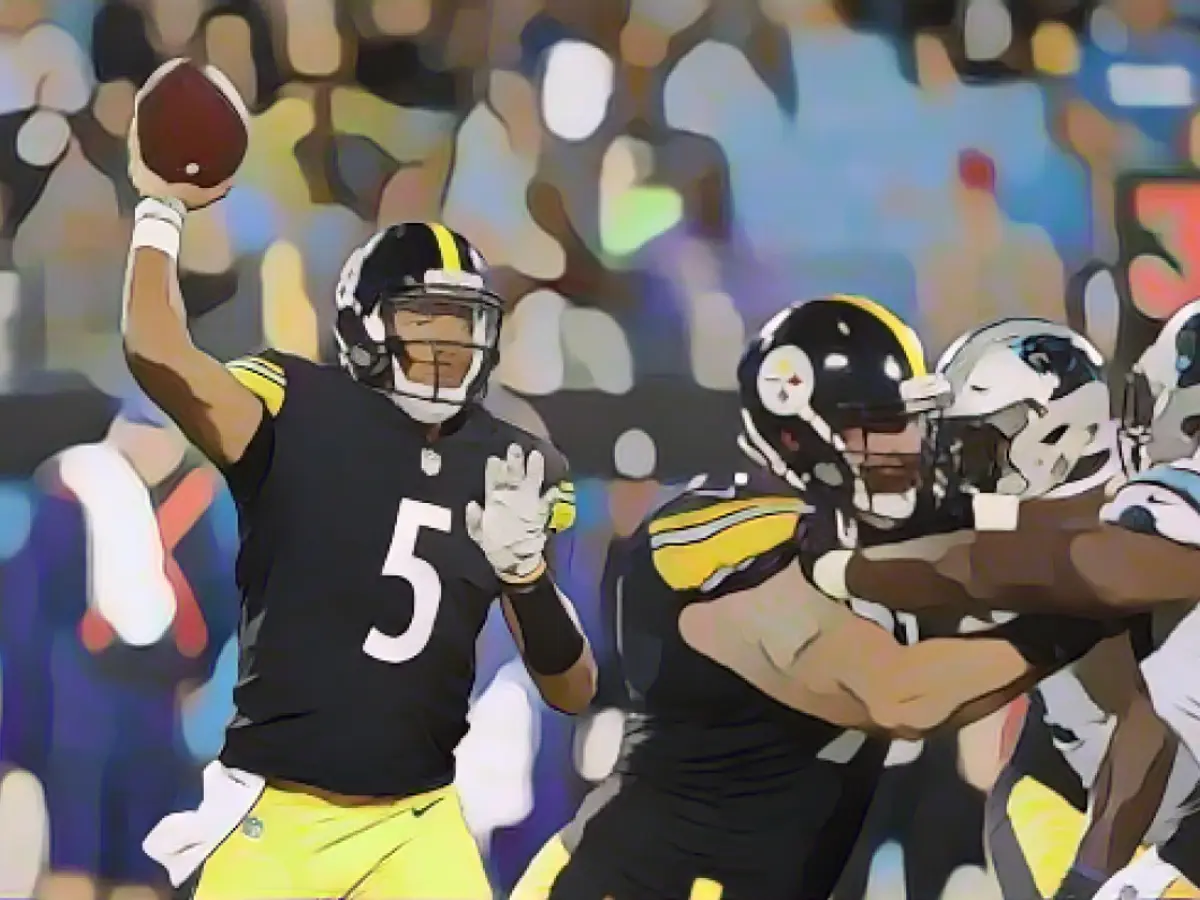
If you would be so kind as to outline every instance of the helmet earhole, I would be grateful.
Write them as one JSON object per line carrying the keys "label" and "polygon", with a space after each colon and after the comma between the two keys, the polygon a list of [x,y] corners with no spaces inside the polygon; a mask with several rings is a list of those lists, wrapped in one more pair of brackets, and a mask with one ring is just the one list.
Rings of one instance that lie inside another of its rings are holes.
{"label": "helmet earhole", "polygon": [[1041,443],[1052,446],[1058,443],[1067,432],[1067,425],[1061,425],[1051,430],[1043,439]]}

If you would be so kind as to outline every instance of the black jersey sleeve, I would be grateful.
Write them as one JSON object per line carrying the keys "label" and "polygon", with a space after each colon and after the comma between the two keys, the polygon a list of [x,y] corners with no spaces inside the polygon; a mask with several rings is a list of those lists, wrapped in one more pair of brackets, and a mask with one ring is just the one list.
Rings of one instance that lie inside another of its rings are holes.
{"label": "black jersey sleeve", "polygon": [[241,505],[252,501],[257,495],[269,472],[274,453],[275,435],[275,420],[281,413],[287,397],[287,374],[282,353],[268,349],[259,353],[238,358],[226,364],[228,371],[245,387],[257,396],[263,404],[266,413],[263,417],[255,434],[239,459],[222,468],[232,495]]}

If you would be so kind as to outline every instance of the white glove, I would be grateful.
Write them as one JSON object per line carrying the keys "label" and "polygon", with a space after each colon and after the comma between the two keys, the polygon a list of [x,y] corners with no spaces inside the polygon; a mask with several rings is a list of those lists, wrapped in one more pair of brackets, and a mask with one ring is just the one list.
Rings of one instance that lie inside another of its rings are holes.
{"label": "white glove", "polygon": [[534,449],[527,458],[521,448],[514,444],[509,447],[506,459],[489,457],[485,471],[484,506],[472,501],[466,506],[465,519],[468,534],[479,546],[500,579],[509,584],[527,583],[539,578],[545,568],[545,548],[551,511],[557,495],[556,489],[542,490],[545,466],[542,454]]}

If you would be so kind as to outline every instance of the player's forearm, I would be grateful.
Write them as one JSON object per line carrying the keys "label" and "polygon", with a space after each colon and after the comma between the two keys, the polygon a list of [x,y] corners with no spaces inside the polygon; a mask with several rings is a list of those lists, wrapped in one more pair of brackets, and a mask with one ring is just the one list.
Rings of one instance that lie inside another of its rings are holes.
{"label": "player's forearm", "polygon": [[900,611],[917,612],[931,608],[951,606],[971,606],[977,604],[966,585],[940,572],[934,563],[924,559],[872,559],[860,552],[856,552],[849,558],[845,575],[848,594]]}
{"label": "player's forearm", "polygon": [[585,639],[584,648],[579,657],[566,672],[555,675],[544,675],[531,670],[531,677],[544,701],[553,708],[566,714],[575,715],[582,713],[588,709],[595,695],[598,681],[597,668],[590,646]]}
{"label": "player's forearm", "polygon": [[164,206],[145,206],[150,201],[142,201],[132,237],[123,302],[122,329],[126,354],[130,359],[161,363],[167,361],[183,347],[191,345],[178,279],[176,262],[182,225],[182,216],[174,217],[175,211]]}
{"label": "player's forearm", "polygon": [[927,640],[901,650],[891,665],[875,672],[875,706],[893,719],[897,737],[919,737],[946,725],[963,726],[1003,707],[1051,672],[1078,659],[1114,630],[1101,622],[1066,617],[1026,615],[984,632],[951,638]]}
{"label": "player's forearm", "polygon": [[547,704],[564,713],[575,714],[586,710],[595,695],[597,680],[596,664],[587,640],[568,600],[560,592],[547,572],[530,585],[506,588],[503,603],[505,615],[531,676]]}
{"label": "player's forearm", "polygon": [[952,724],[960,726],[984,717],[1028,690],[1041,676],[1040,670],[1032,665],[1010,644],[1003,640],[949,638],[924,641],[902,651],[895,666],[877,676],[879,682],[868,691],[857,691],[876,725],[887,734],[904,739],[919,739],[938,729]]}
{"label": "player's forearm", "polygon": [[1168,782],[1177,746],[1174,735],[1155,713],[1148,697],[1141,694],[1119,718],[1093,789],[1091,822],[1077,850],[1076,864],[1081,870],[1111,875],[1127,864],[1139,847],[1159,808]]}
{"label": "player's forearm", "polygon": [[[1158,546],[1155,578],[1144,580],[1142,554],[1130,553],[1128,541],[1108,539],[1095,546],[1099,531],[1078,532],[1065,529],[1028,535],[1017,533],[979,533],[973,543],[952,547],[937,562],[924,559],[874,559],[856,552],[846,568],[846,584],[851,594],[898,609],[913,611],[935,606],[958,606],[967,614],[981,609],[1119,618],[1179,594],[1174,592],[1200,578],[1200,553],[1195,554],[1175,544],[1173,553]],[[1181,556],[1187,556],[1185,578],[1180,576]]]}
{"label": "player's forearm", "polygon": [[1194,599],[1200,579],[1200,551],[1160,537],[1132,532],[1112,525],[1105,525],[1099,529],[1077,537],[1070,546],[1070,563],[1100,605],[1125,612],[1143,610],[1161,603]]}

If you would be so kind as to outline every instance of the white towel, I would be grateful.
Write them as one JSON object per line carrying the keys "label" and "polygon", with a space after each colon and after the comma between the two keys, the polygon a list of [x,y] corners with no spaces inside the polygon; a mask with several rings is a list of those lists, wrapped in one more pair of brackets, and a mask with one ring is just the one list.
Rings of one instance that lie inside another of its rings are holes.
{"label": "white towel", "polygon": [[165,868],[174,887],[179,888],[237,827],[254,806],[265,789],[265,780],[260,776],[240,770],[225,767],[217,760],[207,766],[203,773],[203,795],[198,809],[168,815],[153,828],[143,842],[142,847],[145,853]]}
{"label": "white towel", "polygon": [[124,643],[134,646],[149,646],[160,640],[171,626],[177,612],[174,590],[165,574],[162,538],[148,489],[126,458],[111,446],[103,443],[72,447],[57,457],[59,477],[79,501],[87,524],[88,604],[107,621]]}

